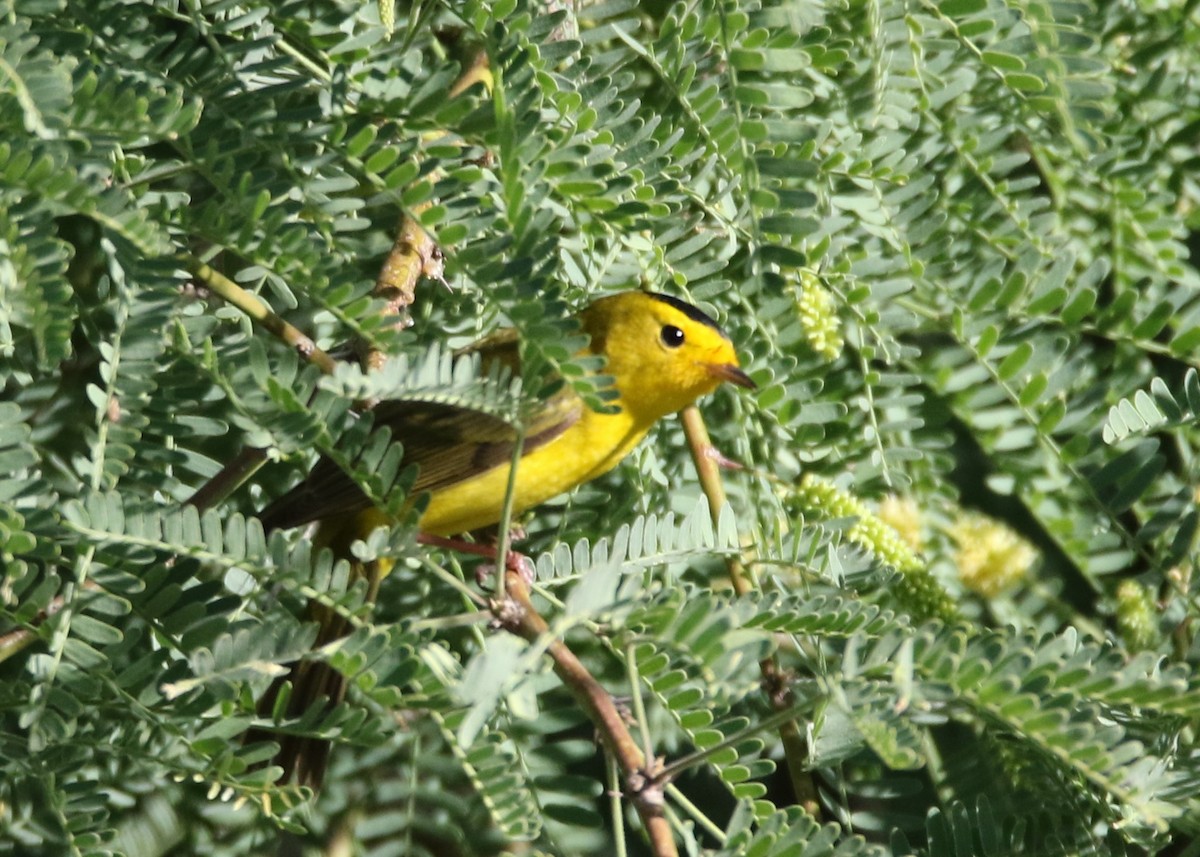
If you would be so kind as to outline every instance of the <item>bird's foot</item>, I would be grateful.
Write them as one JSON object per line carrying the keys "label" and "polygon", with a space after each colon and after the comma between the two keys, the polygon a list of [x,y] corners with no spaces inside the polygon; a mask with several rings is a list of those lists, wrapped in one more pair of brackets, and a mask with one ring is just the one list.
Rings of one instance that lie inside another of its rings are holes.
{"label": "bird's foot", "polygon": [[[482,557],[492,561],[481,563],[476,570],[476,579],[480,586],[486,588],[487,582],[495,577],[495,563],[497,548],[496,544],[482,544],[458,539],[419,533],[417,542]],[[527,585],[531,585],[536,575],[535,565],[527,556],[519,552],[510,550],[505,556],[505,567],[508,572],[519,575]],[[518,528],[512,531],[510,542],[514,539],[524,537],[524,531]]]}
{"label": "bird's foot", "polygon": [[[505,569],[509,573],[518,575],[527,586],[531,586],[536,577],[536,567],[530,558],[522,553],[510,550],[505,557]],[[490,581],[495,579],[496,566],[494,562],[483,562],[476,569],[476,580],[482,588],[487,588]]]}

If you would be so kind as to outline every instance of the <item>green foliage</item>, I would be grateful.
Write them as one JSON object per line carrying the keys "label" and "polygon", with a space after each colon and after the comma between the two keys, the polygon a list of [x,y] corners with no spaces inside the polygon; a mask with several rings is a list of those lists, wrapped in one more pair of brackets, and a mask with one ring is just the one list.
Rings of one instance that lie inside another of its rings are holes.
{"label": "green foliage", "polygon": [[[634,738],[680,770],[665,804],[679,842],[693,853],[755,855],[1154,854],[1200,833],[1197,550],[1200,443],[1200,223],[1198,58],[1191,5],[968,0],[861,3],[379,3],[318,0],[175,2],[0,0],[0,849],[11,854],[226,854],[289,853],[434,854],[601,854],[647,852],[585,713],[543,656],[550,637],[565,640],[600,684],[628,705]],[[623,467],[523,520],[549,636],[531,644],[493,629],[463,588],[476,586],[471,562],[417,544],[406,491],[414,475],[359,403],[377,398],[458,403],[516,425],[560,374],[596,404],[605,390],[586,375],[570,310],[599,294],[639,285],[686,297],[719,317],[760,388],[753,396],[721,390],[702,405],[718,448],[745,467],[725,473],[729,501],[713,524],[677,420],[665,421]],[[332,456],[398,521],[355,546],[355,556],[396,562],[375,599],[349,562],[300,532],[264,534],[253,514],[299,479],[320,452]],[[379,373],[345,366],[327,377],[207,290],[197,258],[252,292],[328,351],[351,341],[394,355]],[[395,327],[372,288],[405,211],[438,241],[452,288],[422,283],[406,330]],[[330,665],[348,679],[344,701],[291,712],[289,683],[261,710],[257,701],[296,659]],[[332,740],[332,766],[319,796],[282,783],[270,760],[282,738]],[[526,377],[519,382],[451,352],[502,325],[519,330]],[[248,446],[270,459],[242,488],[204,512],[183,503]],[[344,619],[346,637],[318,641],[307,603]],[[481,51],[493,83],[448,93]],[[808,779],[822,807],[819,821],[797,808],[793,781]],[[796,716],[803,752],[771,724],[781,708]],[[737,558],[753,586],[731,589],[726,563]]]}

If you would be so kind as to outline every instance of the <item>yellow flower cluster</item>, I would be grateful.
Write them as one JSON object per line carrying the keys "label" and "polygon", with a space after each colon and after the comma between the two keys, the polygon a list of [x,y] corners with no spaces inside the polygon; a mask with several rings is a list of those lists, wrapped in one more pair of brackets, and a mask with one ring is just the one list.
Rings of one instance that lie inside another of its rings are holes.
{"label": "yellow flower cluster", "polygon": [[810,269],[801,269],[800,274],[800,287],[796,302],[800,321],[806,340],[811,348],[829,362],[836,360],[840,355],[844,345],[833,297],[822,285],[816,272]]}
{"label": "yellow flower cluster", "polygon": [[880,502],[878,514],[881,520],[892,528],[914,552],[919,553],[924,549],[924,540],[921,533],[921,517],[919,508],[911,497],[900,497],[896,495],[889,495]]}
{"label": "yellow flower cluster", "polygon": [[985,598],[993,598],[1012,586],[1027,574],[1037,556],[1033,547],[1010,528],[995,519],[976,513],[962,514],[949,532],[956,545],[955,559],[960,579],[964,586]]}

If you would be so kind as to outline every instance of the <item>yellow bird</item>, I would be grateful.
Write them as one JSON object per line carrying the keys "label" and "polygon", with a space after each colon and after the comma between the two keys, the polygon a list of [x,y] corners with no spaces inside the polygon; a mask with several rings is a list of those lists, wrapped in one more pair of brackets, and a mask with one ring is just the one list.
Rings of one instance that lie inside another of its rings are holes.
{"label": "yellow bird", "polygon": [[[515,482],[512,513],[518,514],[611,470],[635,447],[658,419],[681,410],[726,381],[751,389],[756,385],[740,368],[733,345],[713,319],[687,303],[664,294],[630,291],[597,299],[578,315],[590,343],[585,353],[606,357],[604,372],[614,378],[616,413],[592,411],[568,386],[543,404],[528,426]],[[384,402],[374,408],[375,426],[387,426],[404,451],[404,463],[416,463],[420,470],[412,493],[429,492],[430,500],[418,524],[422,534],[448,536],[494,525],[501,519],[516,436],[513,427],[495,416],[450,405],[424,402]],[[267,531],[343,516],[354,523],[344,535],[358,539],[386,521],[352,479],[333,462],[324,457],[303,482],[267,507],[259,517]],[[518,360],[515,332],[489,337],[473,347],[486,363],[495,360],[516,368]]]}
{"label": "yellow bird", "polygon": [[[584,353],[605,357],[603,372],[614,379],[616,411],[603,413],[590,409],[568,384],[543,404],[527,426],[515,483],[513,512],[520,513],[611,470],[636,446],[656,421],[687,406],[725,381],[749,388],[756,386],[740,368],[732,343],[712,319],[693,306],[667,295],[630,291],[598,299],[580,313],[580,323],[590,342]],[[496,525],[501,519],[517,435],[511,425],[492,415],[440,403],[385,400],[373,409],[374,426],[387,426],[403,447],[404,463],[416,463],[420,471],[411,492],[429,494],[429,502],[419,520],[419,530],[428,540]],[[268,506],[259,516],[266,531],[321,521],[315,542],[346,557],[350,543],[388,521],[351,478],[330,459],[322,458],[303,482]],[[317,787],[322,779],[329,747],[321,740],[283,734],[276,760],[288,778]],[[321,663],[299,663],[293,666],[289,714],[297,717],[320,696],[339,701],[345,689],[341,677]],[[507,330],[471,346],[485,365],[494,360],[519,371],[518,345],[515,332]],[[323,645],[345,633],[345,623],[333,612],[310,604],[310,613],[322,626],[316,642]],[[277,681],[259,703],[263,715],[272,711],[282,683]],[[386,574],[391,561],[381,561],[378,574]],[[253,732],[248,741],[265,737]]]}

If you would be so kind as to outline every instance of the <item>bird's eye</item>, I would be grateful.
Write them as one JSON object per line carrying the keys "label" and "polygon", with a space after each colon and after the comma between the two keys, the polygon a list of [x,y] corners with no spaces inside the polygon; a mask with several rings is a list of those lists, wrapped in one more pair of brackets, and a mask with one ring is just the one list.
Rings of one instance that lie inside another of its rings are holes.
{"label": "bird's eye", "polygon": [[683,344],[685,337],[684,332],[679,328],[669,324],[662,327],[660,333],[660,338],[665,345],[670,348],[677,348]]}

